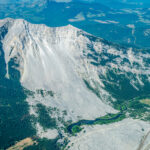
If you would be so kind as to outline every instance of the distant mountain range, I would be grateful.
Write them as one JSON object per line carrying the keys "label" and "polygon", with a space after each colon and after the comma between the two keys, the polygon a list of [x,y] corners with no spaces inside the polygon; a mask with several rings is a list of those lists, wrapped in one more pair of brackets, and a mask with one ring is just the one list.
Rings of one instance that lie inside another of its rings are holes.
{"label": "distant mountain range", "polygon": [[42,1],[40,2],[44,1],[63,2],[83,2],[96,3],[111,4],[116,3],[120,4],[118,3],[122,4],[120,3],[124,4],[137,5],[145,5],[150,3],[148,0],[104,0],[106,1],[98,0],[31,0],[33,1],[29,0],[0,0],[0,3],[6,3],[4,4],[9,3],[28,2]]}

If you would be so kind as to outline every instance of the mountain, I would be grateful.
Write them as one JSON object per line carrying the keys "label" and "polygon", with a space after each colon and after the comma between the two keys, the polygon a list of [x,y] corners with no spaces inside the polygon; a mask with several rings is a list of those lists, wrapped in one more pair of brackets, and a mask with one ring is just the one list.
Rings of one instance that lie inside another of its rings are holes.
{"label": "mountain", "polygon": [[[35,91],[39,89],[50,91],[56,94],[56,100],[52,101],[53,105],[57,105],[53,107],[60,105],[60,109],[67,110],[74,116],[76,113],[76,117],[82,114],[82,118],[91,119],[98,116],[103,115],[107,112],[113,112],[113,109],[103,103],[96,95],[91,93],[86,87],[83,81],[84,78],[98,78],[96,68],[91,65],[87,62],[86,57],[84,58],[83,50],[86,49],[88,44],[91,45],[90,40],[84,36],[80,35],[80,30],[70,25],[65,27],[57,28],[49,28],[44,25],[34,25],[30,24],[23,20],[11,20],[7,22],[9,22],[10,28],[3,43],[3,48],[5,52],[5,59],[7,71],[6,76],[11,79],[11,75],[9,75],[9,64],[11,60],[14,64],[11,68],[16,68],[21,74],[14,78],[17,79],[21,82],[24,87],[32,91]],[[90,107],[92,111],[87,115],[85,109],[84,111],[83,106]],[[99,109],[103,106],[103,110]],[[101,84],[100,80],[98,84]],[[90,75],[93,74],[93,77]]]}
{"label": "mountain", "polygon": [[[0,90],[3,91],[0,95],[0,102],[2,111],[0,115],[1,121],[0,138],[4,140],[0,142],[0,148],[5,149],[12,145],[17,141],[23,140],[24,138],[31,137],[39,143],[39,146],[44,143],[43,149],[51,145],[52,149],[62,148],[77,149],[78,146],[82,150],[90,149],[99,150],[99,147],[106,149],[126,150],[126,144],[128,150],[137,149],[141,145],[140,140],[145,136],[144,142],[142,144],[142,148],[148,147],[149,142],[145,141],[149,139],[149,109],[150,73],[149,67],[150,55],[149,51],[130,48],[115,44],[87,33],[71,25],[51,28],[44,25],[32,24],[22,19],[5,19],[0,21],[0,85]],[[38,144],[31,148],[36,149]],[[4,118],[8,115],[8,119]],[[8,124],[12,124],[11,128]],[[47,142],[44,138],[50,141]]]}

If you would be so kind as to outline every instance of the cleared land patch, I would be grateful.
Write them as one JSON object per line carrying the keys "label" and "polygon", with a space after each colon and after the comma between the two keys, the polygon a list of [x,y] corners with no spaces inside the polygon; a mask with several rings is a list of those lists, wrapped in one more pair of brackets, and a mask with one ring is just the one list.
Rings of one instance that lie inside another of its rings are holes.
{"label": "cleared land patch", "polygon": [[141,103],[145,104],[150,105],[150,99],[144,99],[140,100]]}
{"label": "cleared land patch", "polygon": [[8,150],[22,150],[27,147],[30,146],[31,146],[38,143],[35,141],[34,142],[32,138],[26,138],[18,142],[13,146],[7,149]]}

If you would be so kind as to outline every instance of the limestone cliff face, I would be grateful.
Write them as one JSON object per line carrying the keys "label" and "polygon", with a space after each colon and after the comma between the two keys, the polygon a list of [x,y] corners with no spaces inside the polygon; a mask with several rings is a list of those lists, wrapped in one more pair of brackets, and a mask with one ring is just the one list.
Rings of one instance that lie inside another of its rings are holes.
{"label": "limestone cliff face", "polygon": [[[97,67],[91,64],[91,59],[88,53],[96,51],[100,51],[102,48],[102,44],[101,39],[98,39],[70,25],[63,27],[54,28],[50,28],[44,25],[39,25],[31,24],[23,20],[7,19],[0,21],[0,26],[8,29],[8,31],[3,40],[3,48],[5,56],[6,68],[7,72],[5,77],[10,78],[9,67],[11,61],[11,67],[16,69],[21,74],[16,77],[26,89],[33,91],[40,89],[49,91],[53,91],[56,95],[50,101],[47,97],[47,102],[45,105],[59,108],[60,111],[67,110],[69,116],[67,120],[77,120],[80,118],[92,119],[106,114],[108,112],[116,112],[113,108],[106,103],[105,99],[110,96],[102,87],[104,86],[99,77],[98,71]],[[98,84],[97,90],[101,91],[101,95],[98,96],[89,89],[87,87],[84,80],[93,84],[94,89]],[[38,99],[40,104],[42,101],[39,97]],[[88,109],[90,111],[87,113]]]}

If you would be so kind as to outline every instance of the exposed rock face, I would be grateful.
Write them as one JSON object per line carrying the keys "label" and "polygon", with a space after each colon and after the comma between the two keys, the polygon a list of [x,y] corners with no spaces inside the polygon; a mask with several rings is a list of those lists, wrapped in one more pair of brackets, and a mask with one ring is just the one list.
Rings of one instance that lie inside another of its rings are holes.
{"label": "exposed rock face", "polygon": [[[23,86],[28,89],[34,91],[38,89],[51,90],[57,94],[47,102],[50,106],[55,107],[62,108],[62,110],[68,110],[68,114],[72,118],[72,114],[77,120],[77,116],[81,116],[81,118],[92,119],[106,114],[106,112],[115,112],[112,108],[104,103],[101,98],[99,98],[87,88],[82,78],[96,80],[101,85],[101,81],[99,80],[97,68],[92,66],[88,60],[86,54],[83,53],[89,49],[88,46],[93,45],[92,41],[86,36],[90,35],[84,33],[80,30],[70,25],[65,27],[55,28],[49,28],[44,25],[34,25],[27,22],[23,20],[15,20],[7,19],[1,22],[2,26],[9,23],[8,33],[5,37],[3,41],[3,48],[5,52],[5,58],[7,66],[11,59],[14,59],[15,64],[17,64],[16,69],[20,71],[20,80]],[[9,79],[9,71],[7,67],[7,76]],[[105,92],[102,88],[102,94],[105,94]],[[88,114],[86,110],[90,110]]]}

